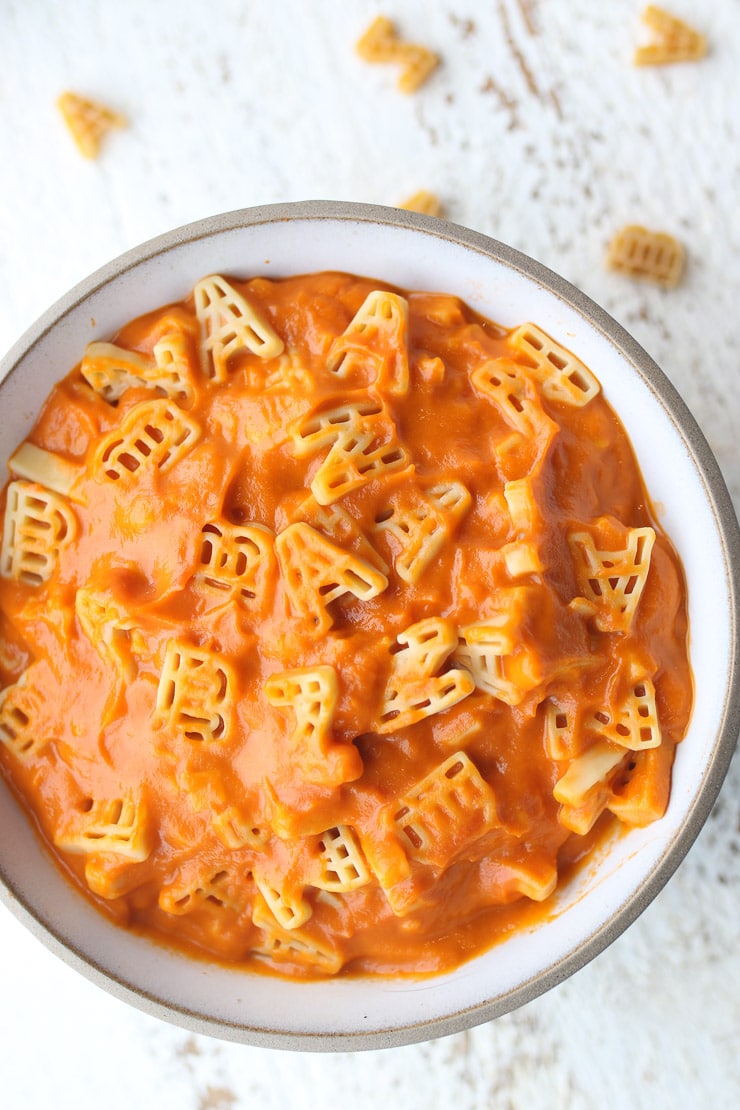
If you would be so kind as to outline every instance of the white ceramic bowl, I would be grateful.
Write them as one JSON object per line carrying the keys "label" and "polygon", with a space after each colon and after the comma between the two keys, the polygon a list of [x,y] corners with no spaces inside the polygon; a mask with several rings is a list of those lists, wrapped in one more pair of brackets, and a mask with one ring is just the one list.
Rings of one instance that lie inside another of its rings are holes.
{"label": "white ceramic bowl", "polygon": [[197,1031],[254,1044],[295,1049],[340,1050],[391,1046],[444,1035],[495,1017],[530,1000],[577,970],[614,940],[652,900],[680,862],[704,823],[725,775],[740,727],[738,525],[720,471],[691,415],[662,373],[632,338],[588,298],[542,266],[498,242],[446,222],[393,209],[347,204],[313,202],[250,209],[211,218],[164,235],[122,256],[77,286],[38,321],[0,364],[0,458],[5,459],[28,432],[38,406],[53,384],[77,362],[87,341],[108,337],[131,318],[188,294],[196,280],[208,273],[278,276],[330,269],[376,277],[406,288],[456,294],[481,313],[509,327],[532,319],[593,369],[632,440],[653,503],[682,560],[689,587],[691,657],[697,696],[689,732],[677,752],[669,810],[661,821],[611,841],[571,883],[558,891],[551,919],[504,942],[450,974],[418,981],[343,979],[313,983],[295,983],[198,962],[109,924],[62,878],[8,791],[0,783],[0,870],[4,902],[45,944],[94,982],[149,1012]]}

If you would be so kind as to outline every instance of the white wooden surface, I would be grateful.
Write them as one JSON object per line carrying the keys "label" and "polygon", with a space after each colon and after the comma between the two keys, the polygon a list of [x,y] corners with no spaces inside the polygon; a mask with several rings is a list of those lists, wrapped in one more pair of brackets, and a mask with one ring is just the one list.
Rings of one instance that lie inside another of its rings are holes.
{"label": "white wooden surface", "polygon": [[[740,503],[740,369],[736,336],[740,282],[740,121],[737,73],[740,42],[739,0],[665,0],[673,12],[700,26],[711,40],[711,55],[699,64],[638,71],[629,62],[640,28],[641,0],[453,0],[423,5],[412,0],[223,0],[210,4],[180,0],[4,0],[0,5],[0,347],[4,350],[69,286],[118,253],[168,228],[219,211],[272,201],[319,197],[396,204],[422,186],[440,193],[452,219],[510,242],[563,274],[611,311],[661,364],[695,413],[719,459],[737,507]],[[9,1108],[156,1106],[181,1110],[365,1107],[680,1108],[740,1105],[740,769],[737,758],[714,812],[679,873],[638,922],[607,952],[549,995],[492,1024],[434,1043],[363,1055],[285,1055],[197,1038],[142,1015],[94,988],[52,957],[2,909],[0,913],[0,1100]],[[626,222],[641,222],[682,237],[690,256],[686,281],[673,293],[629,282],[602,269],[603,249],[613,229]],[[355,40],[378,11],[395,17],[404,33],[437,49],[445,64],[414,98],[396,92],[394,68],[366,66],[352,53]],[[79,158],[53,103],[64,87],[97,97],[130,116],[130,129],[112,135],[97,163]]]}

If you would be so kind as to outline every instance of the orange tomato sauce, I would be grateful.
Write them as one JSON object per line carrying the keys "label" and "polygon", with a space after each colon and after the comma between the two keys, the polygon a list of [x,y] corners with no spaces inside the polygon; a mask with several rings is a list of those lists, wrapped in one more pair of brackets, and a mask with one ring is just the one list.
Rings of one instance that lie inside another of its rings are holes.
{"label": "orange tomato sauce", "polygon": [[657,523],[626,433],[590,371],[554,342],[538,353],[542,332],[501,329],[451,296],[399,290],[349,274],[199,283],[193,297],[132,321],[108,344],[94,344],[48,399],[26,443],[10,462],[0,586],[0,765],[60,864],[99,908],[121,923],[213,959],[300,976],[371,973],[428,974],[449,969],[550,910],[552,891],[575,860],[615,821],[645,825],[666,809],[675,746],[685,732],[692,704],[684,578],[676,555]]}

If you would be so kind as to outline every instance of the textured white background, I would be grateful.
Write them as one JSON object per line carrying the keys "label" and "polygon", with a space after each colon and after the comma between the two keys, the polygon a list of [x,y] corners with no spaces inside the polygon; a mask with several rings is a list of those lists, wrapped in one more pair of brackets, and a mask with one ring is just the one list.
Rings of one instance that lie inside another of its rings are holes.
{"label": "textured white background", "polygon": [[[740,0],[665,0],[671,10],[703,28],[713,45],[710,57],[696,65],[636,70],[629,61],[640,32],[641,0],[446,0],[440,3],[350,0],[108,0],[0,0],[0,346],[4,351],[51,302],[99,264],[163,230],[220,211],[261,203],[316,197],[396,204],[422,186],[439,193],[452,219],[513,244],[561,273],[605,306],[656,358],[692,408],[719,460],[737,507],[740,503],[738,308],[740,257]],[[740,1105],[740,767],[737,758],[713,813],[681,870],[638,922],[611,948],[571,980],[514,1014],[470,1032],[421,1046],[357,1055],[285,1055],[197,1038],[142,1015],[76,977],[0,909],[0,1099],[6,1107],[213,1110],[344,1107],[567,1108],[689,1108]],[[603,250],[614,228],[636,221],[680,236],[690,256],[686,281],[673,292],[629,282],[603,269]],[[352,45],[378,11],[396,18],[402,31],[439,51],[445,64],[414,98],[395,91],[395,69],[363,64]],[[55,96],[68,87],[103,100],[130,116],[130,129],[112,135],[97,163],[81,160],[57,115]]]}

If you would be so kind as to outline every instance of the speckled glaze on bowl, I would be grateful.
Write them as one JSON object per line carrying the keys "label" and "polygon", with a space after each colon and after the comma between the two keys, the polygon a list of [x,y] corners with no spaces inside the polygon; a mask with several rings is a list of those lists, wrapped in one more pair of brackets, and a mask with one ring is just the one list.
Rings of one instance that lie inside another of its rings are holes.
{"label": "speckled glaze on bowl", "polygon": [[669,811],[659,823],[614,839],[554,899],[551,919],[519,933],[453,972],[431,979],[341,979],[312,983],[295,983],[187,959],[162,945],[117,928],[96,912],[61,876],[6,787],[0,783],[0,871],[3,901],[43,943],[94,982],[149,1013],[199,1032],[256,1045],[322,1051],[388,1047],[445,1035],[496,1017],[536,997],[577,970],[619,936],[656,895],[683,858],[708,815],[726,773],[740,727],[738,525],[721,473],[697,425],[670,383],[639,345],[597,305],[554,273],[507,246],[447,222],[393,209],[320,201],[253,208],[217,216],[168,233],[116,259],[70,291],[25,334],[0,365],[0,458],[6,459],[31,428],[38,406],[56,381],[78,361],[86,342],[107,337],[132,317],[185,296],[199,278],[209,273],[275,277],[321,270],[341,270],[374,277],[410,289],[453,293],[505,327],[533,320],[593,369],[630,435],[654,505],[683,562],[689,587],[690,645],[696,700],[689,732],[677,752]]}

